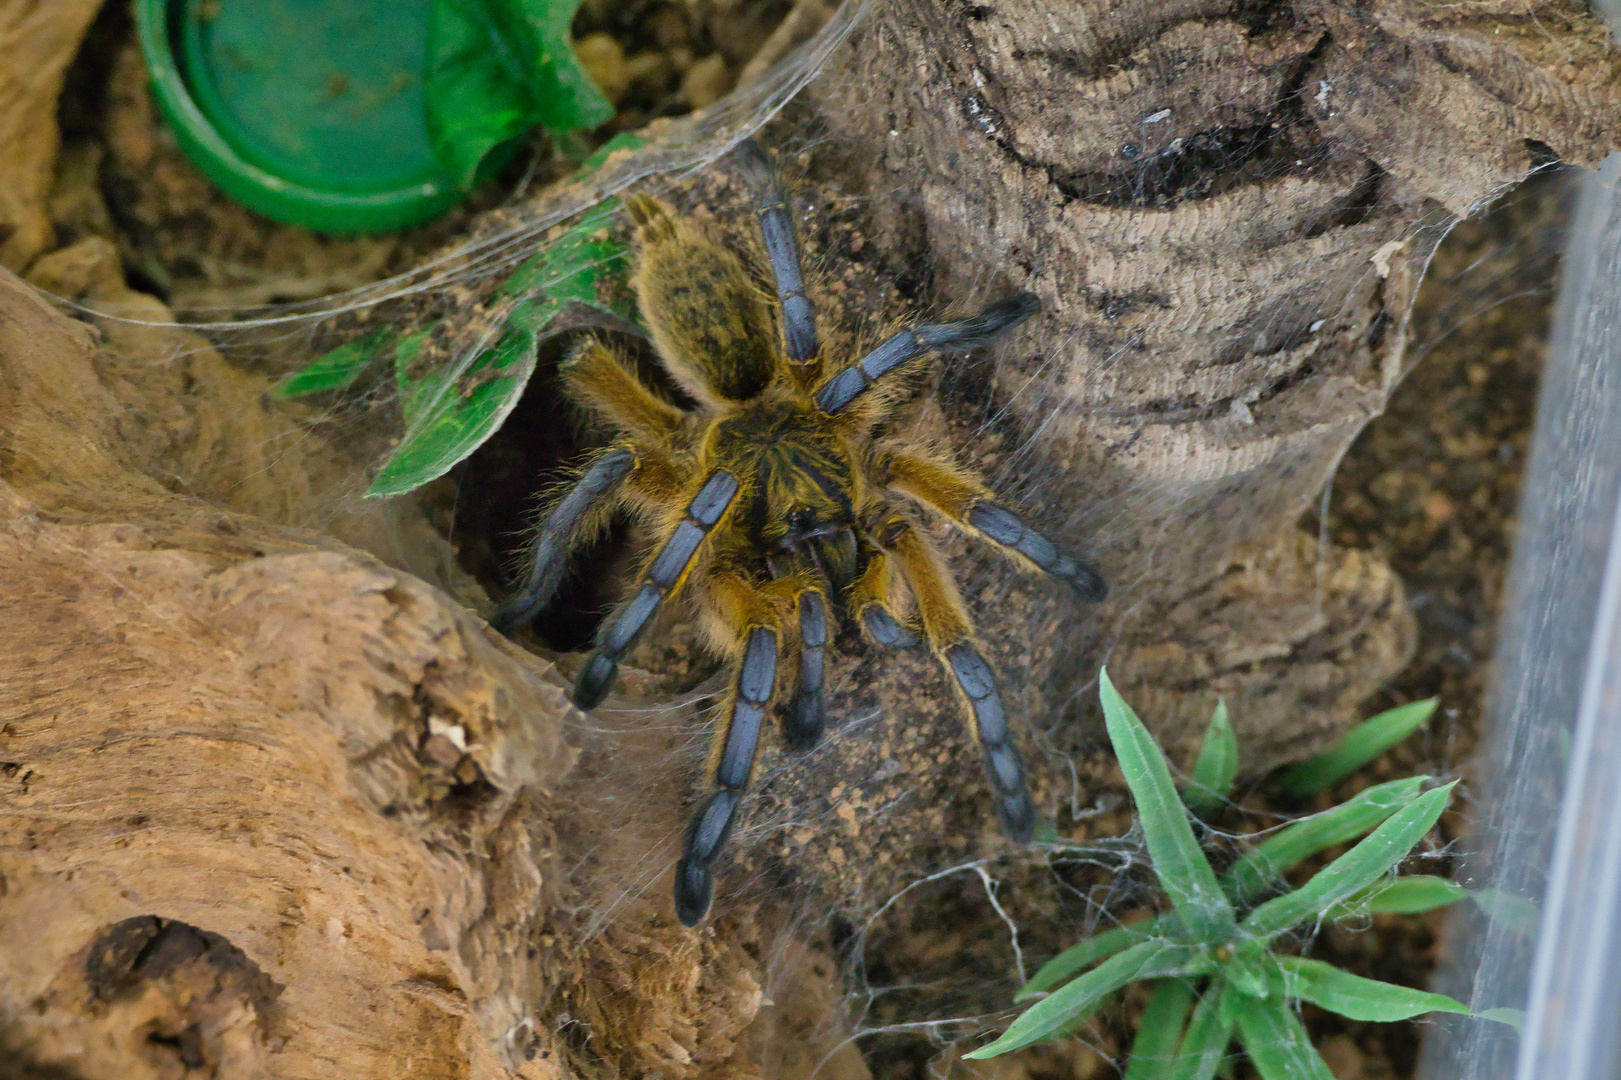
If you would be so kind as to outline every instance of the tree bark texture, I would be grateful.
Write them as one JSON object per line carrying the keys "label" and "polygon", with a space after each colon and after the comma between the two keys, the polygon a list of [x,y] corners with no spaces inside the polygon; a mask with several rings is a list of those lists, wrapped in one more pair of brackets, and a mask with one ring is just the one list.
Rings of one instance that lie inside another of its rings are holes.
{"label": "tree bark texture", "polygon": [[[928,658],[842,657],[829,704],[847,728],[808,759],[770,751],[711,924],[692,932],[674,922],[667,877],[703,743],[689,628],[669,618],[609,704],[587,719],[567,704],[572,659],[515,647],[482,623],[490,600],[411,499],[328,514],[317,504],[344,456],[266,395],[270,383],[183,330],[64,315],[10,274],[0,287],[0,1057],[0,1077],[53,1068],[80,1077],[632,1077],[865,1075],[836,1022],[838,975],[821,925],[829,908],[859,920],[906,884],[963,858],[1009,852],[997,837],[946,685]],[[800,168],[806,235],[832,340],[854,342],[877,304],[898,317],[896,280],[921,311],[1033,289],[1043,313],[984,366],[946,363],[942,404],[920,399],[906,419],[982,466],[1054,532],[1097,553],[1117,592],[1098,614],[952,551],[991,654],[1023,716],[1040,805],[1083,808],[1118,786],[1074,704],[1103,655],[1163,737],[1182,751],[1218,693],[1228,696],[1252,767],[1301,756],[1350,722],[1361,699],[1405,660],[1413,633],[1399,582],[1375,555],[1322,549],[1294,525],[1354,435],[1400,381],[1405,315],[1428,255],[1446,228],[1548,156],[1590,165],[1621,132],[1621,68],[1595,20],[1560,4],[989,4],[887,0],[782,129],[829,133]],[[127,287],[114,245],[94,235],[52,252],[45,218],[5,256],[38,287],[88,305],[164,322],[168,309]],[[697,208],[737,203],[741,186],[717,168],[676,189]],[[89,15],[63,7],[43,67],[61,72]],[[48,212],[34,180],[4,177],[25,224]],[[1074,838],[1126,825],[1125,818],[1060,816]],[[50,103],[34,102],[30,139],[55,128]],[[0,102],[25,99],[11,67],[0,69]],[[44,16],[11,0],[0,28]]]}

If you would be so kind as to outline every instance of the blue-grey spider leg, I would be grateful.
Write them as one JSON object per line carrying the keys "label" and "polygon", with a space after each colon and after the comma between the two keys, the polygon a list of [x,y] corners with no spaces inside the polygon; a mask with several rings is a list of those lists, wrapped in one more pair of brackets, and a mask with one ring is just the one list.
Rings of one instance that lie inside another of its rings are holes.
{"label": "blue-grey spider leg", "polygon": [[687,508],[685,517],[672,532],[644,572],[639,590],[615,609],[598,629],[597,642],[575,684],[574,699],[578,708],[589,710],[599,705],[616,681],[619,660],[653,619],[668,594],[677,586],[694,560],[701,545],[733,501],[740,485],[736,477],[722,469],[710,474]]}
{"label": "blue-grey spider leg", "polygon": [[827,607],[822,593],[814,589],[807,589],[798,596],[800,659],[798,681],[784,720],[784,736],[789,748],[803,750],[814,747],[820,740],[826,725],[826,714],[823,693],[826,647],[828,643],[828,618]]}
{"label": "blue-grey spider leg", "polygon": [[590,510],[610,495],[635,464],[635,452],[628,448],[616,446],[601,454],[585,471],[566,495],[553,505],[542,524],[532,552],[532,568],[524,590],[500,607],[491,620],[495,630],[505,633],[534,618],[552,601],[562,580],[569,553]]}
{"label": "blue-grey spider leg", "polygon": [[764,244],[776,280],[788,355],[796,363],[804,364],[816,356],[818,349],[813,307],[806,295],[799,253],[789,207],[773,168],[756,142],[749,139],[739,144],[736,154],[741,173],[753,196]]}
{"label": "blue-grey spider leg", "polygon": [[971,644],[961,643],[944,650],[943,657],[966,699],[973,718],[974,732],[980,744],[987,778],[993,794],[995,808],[1005,835],[1015,843],[1028,843],[1034,834],[1035,810],[1028,791],[1022,758],[1010,735],[1007,718],[989,665]]}
{"label": "blue-grey spider leg", "polygon": [[764,719],[775,692],[778,651],[778,632],[770,627],[756,626],[750,630],[743,657],[737,668],[733,691],[728,697],[724,725],[718,741],[719,753],[713,760],[713,783],[717,790],[701,803],[689,822],[675,876],[675,904],[680,922],[694,927],[708,910],[712,888],[711,864],[729,836],[739,803],[751,777]]}
{"label": "blue-grey spider leg", "polygon": [[819,410],[830,415],[841,412],[864,393],[873,383],[930,350],[966,349],[981,344],[1028,319],[1040,306],[1034,294],[1025,292],[993,304],[972,318],[939,324],[920,324],[892,335],[852,366],[840,372],[824,383],[814,394]]}
{"label": "blue-grey spider leg", "polygon": [[1027,525],[1012,511],[998,504],[982,499],[972,505],[966,519],[968,524],[991,540],[1015,551],[1045,572],[1069,584],[1081,599],[1090,602],[1100,602],[1108,596],[1108,586],[1097,569]]}

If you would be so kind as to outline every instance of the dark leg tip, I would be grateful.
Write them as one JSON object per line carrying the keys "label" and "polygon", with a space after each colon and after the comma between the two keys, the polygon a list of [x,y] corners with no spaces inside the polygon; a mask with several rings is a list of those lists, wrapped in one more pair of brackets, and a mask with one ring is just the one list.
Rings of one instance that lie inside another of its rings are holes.
{"label": "dark leg tip", "polygon": [[820,693],[812,694],[796,692],[790,704],[784,723],[784,737],[791,750],[804,751],[814,748],[820,741],[826,727],[826,716],[824,699]]}
{"label": "dark leg tip", "polygon": [[576,682],[573,696],[575,705],[585,711],[590,711],[600,704],[616,682],[618,665],[616,661],[594,650],[590,655]]}
{"label": "dark leg tip", "polygon": [[535,613],[531,605],[518,601],[509,601],[498,609],[491,618],[490,625],[498,632],[504,635],[509,635],[516,629],[531,620]]}
{"label": "dark leg tip", "polygon": [[1060,549],[1058,561],[1053,570],[1054,575],[1063,579],[1071,586],[1082,601],[1092,603],[1100,602],[1107,598],[1109,591],[1107,583],[1096,568],[1076,558],[1072,553]]}
{"label": "dark leg tip", "polygon": [[678,918],[684,926],[693,927],[699,924],[707,912],[711,897],[711,877],[708,866],[688,854],[681,860],[676,869],[674,892],[674,901]]}
{"label": "dark leg tip", "polygon": [[1007,839],[1017,844],[1028,844],[1034,837],[1036,818],[1035,808],[1027,792],[1021,791],[1016,793],[1001,795],[996,798],[998,816],[1002,830]]}

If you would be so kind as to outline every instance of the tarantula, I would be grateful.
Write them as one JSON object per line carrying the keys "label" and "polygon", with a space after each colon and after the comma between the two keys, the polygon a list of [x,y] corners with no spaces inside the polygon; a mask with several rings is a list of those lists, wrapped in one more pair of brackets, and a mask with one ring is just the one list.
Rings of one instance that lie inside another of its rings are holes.
{"label": "tarantula", "polygon": [[573,692],[580,709],[595,708],[614,685],[620,660],[666,601],[682,593],[696,610],[704,640],[733,663],[708,766],[711,791],[691,816],[675,878],[675,908],[684,925],[697,925],[710,905],[712,862],[725,842],[751,775],[765,716],[777,707],[786,744],[800,750],[817,744],[826,723],[823,689],[830,616],[854,616],[874,644],[899,649],[926,642],[957,683],[979,744],[1001,825],[1009,839],[1026,843],[1033,833],[1034,809],[991,669],[975,645],[972,621],[941,557],[914,518],[919,506],[939,515],[1022,564],[1065,581],[1086,601],[1102,600],[1107,588],[1096,570],[1031,528],[994,498],[980,478],[939,451],[878,434],[926,353],[975,346],[1026,320],[1038,308],[1035,297],[1025,292],[961,321],[915,325],[892,336],[852,364],[821,354],[786,200],[762,152],[750,140],[735,158],[754,198],[778,299],[773,309],[747,263],[652,196],[627,198],[639,248],[632,284],[662,367],[697,406],[685,411],[638,377],[630,364],[595,339],[579,347],[562,369],[568,396],[618,429],[620,439],[594,457],[542,519],[527,585],[496,617],[503,630],[529,620],[551,600],[561,581],[569,551],[595,536],[615,510],[625,509],[648,524],[659,539],[632,595],[605,619]]}

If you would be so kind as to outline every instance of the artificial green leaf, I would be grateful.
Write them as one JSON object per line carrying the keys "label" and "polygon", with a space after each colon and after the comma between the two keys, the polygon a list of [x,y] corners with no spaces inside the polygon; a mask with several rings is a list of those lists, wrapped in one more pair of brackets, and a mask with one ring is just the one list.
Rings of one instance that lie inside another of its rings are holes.
{"label": "artificial green leaf", "polygon": [[1327,752],[1290,768],[1282,776],[1282,786],[1292,795],[1304,797],[1324,790],[1358,769],[1389,748],[1401,742],[1426,723],[1436,710],[1438,698],[1430,698],[1383,712],[1358,725]]}
{"label": "artificial green leaf", "polygon": [[1207,728],[1191,780],[1183,795],[1185,804],[1196,813],[1206,813],[1220,806],[1229,794],[1238,772],[1238,749],[1224,700],[1219,700]]}
{"label": "artificial green leaf", "polygon": [[1387,819],[1366,838],[1315,875],[1301,887],[1258,906],[1244,919],[1243,928],[1262,938],[1269,938],[1311,918],[1318,918],[1385,875],[1405,857],[1439,819],[1457,782],[1453,782],[1425,793]]}
{"label": "artificial green leaf", "polygon": [[632,150],[647,145],[648,140],[635,132],[622,132],[615,135],[582,161],[574,174],[575,178],[583,178],[601,167],[613,153],[623,150]]}
{"label": "artificial green leaf", "polygon": [[1069,1024],[1094,1012],[1106,995],[1132,981],[1174,974],[1195,955],[1193,948],[1146,940],[1115,955],[1034,1004],[1016,1019],[1002,1036],[992,1043],[964,1056],[976,1059],[992,1057],[1044,1041]]}
{"label": "artificial green leaf", "polygon": [[463,188],[471,188],[490,150],[539,123],[555,131],[595,127],[613,116],[614,108],[594,86],[570,47],[570,25],[581,0],[432,0],[424,90],[429,138],[437,156],[450,168]]}
{"label": "artificial green leaf", "polygon": [[1468,890],[1444,878],[1431,875],[1412,875],[1376,882],[1327,913],[1326,918],[1335,919],[1381,913],[1406,914],[1420,913],[1453,903],[1470,895]]}
{"label": "artificial green leaf", "polygon": [[574,226],[517,269],[499,288],[498,295],[523,298],[508,318],[510,323],[526,325],[540,335],[568,301],[581,303],[633,321],[636,317],[624,277],[629,253],[626,245],[608,233],[611,221],[620,204],[617,199],[608,199],[587,211]]}
{"label": "artificial green leaf", "polygon": [[1389,1022],[1407,1019],[1430,1012],[1469,1014],[1468,1007],[1446,995],[1428,992],[1361,977],[1341,970],[1326,962],[1298,957],[1278,957],[1286,976],[1287,994],[1357,1021]]}
{"label": "artificial green leaf", "polygon": [[1240,1039],[1252,1063],[1263,1080],[1334,1080],[1333,1074],[1311,1043],[1307,1031],[1286,1003],[1243,997],[1234,1000]]}
{"label": "artificial green leaf", "polygon": [[463,372],[446,367],[417,376],[412,365],[429,337],[424,331],[400,340],[394,362],[407,432],[367,490],[368,498],[402,494],[439,477],[470,454],[499,428],[522,394],[534,369],[538,342],[556,332],[557,317],[571,301],[618,314],[629,311],[622,279],[627,248],[607,233],[618,200],[609,200],[591,209],[564,234],[519,268],[497,291],[512,304],[502,337],[493,348],[484,350]]}
{"label": "artificial green leaf", "polygon": [[272,391],[275,397],[291,399],[319,392],[342,389],[352,384],[362,373],[386,348],[393,336],[392,330],[381,330],[338,346],[324,353],[300,370],[281,380]]}
{"label": "artificial green leaf", "polygon": [[1222,938],[1234,923],[1233,911],[1193,833],[1185,808],[1177,793],[1162,750],[1103,670],[1100,674],[1100,693],[1110,738],[1127,783],[1132,792],[1155,873],[1187,930],[1197,940],[1209,942]]}
{"label": "artificial green leaf", "polygon": [[385,497],[406,493],[440,476],[472,452],[495,431],[515,406],[536,364],[536,340],[533,331],[519,327],[509,329],[494,348],[485,350],[454,381],[443,371],[402,387],[407,428],[404,438],[376,475],[366,493],[367,497]]}
{"label": "artificial green leaf", "polygon": [[1223,1061],[1232,1036],[1232,1024],[1223,1018],[1221,1003],[1226,991],[1225,983],[1214,979],[1194,1009],[1181,1042],[1177,1057],[1165,1076],[1165,1080],[1212,1080]]}
{"label": "artificial green leaf", "polygon": [[1193,1004],[1193,990],[1184,980],[1168,979],[1156,983],[1140,1020],[1137,1033],[1131,1046],[1129,1064],[1122,1080],[1164,1080],[1175,1061],[1186,1021]]}
{"label": "artificial green leaf", "polygon": [[1088,937],[1060,953],[1041,967],[1035,974],[1015,995],[1014,1002],[1026,1000],[1066,981],[1101,960],[1143,940],[1146,936],[1134,927],[1116,927]]}
{"label": "artificial green leaf", "polygon": [[1325,849],[1348,841],[1362,835],[1417,798],[1430,777],[1414,777],[1388,782],[1368,788],[1339,806],[1297,822],[1279,831],[1238,860],[1223,876],[1221,883],[1236,903],[1244,903],[1259,895],[1298,863]]}

